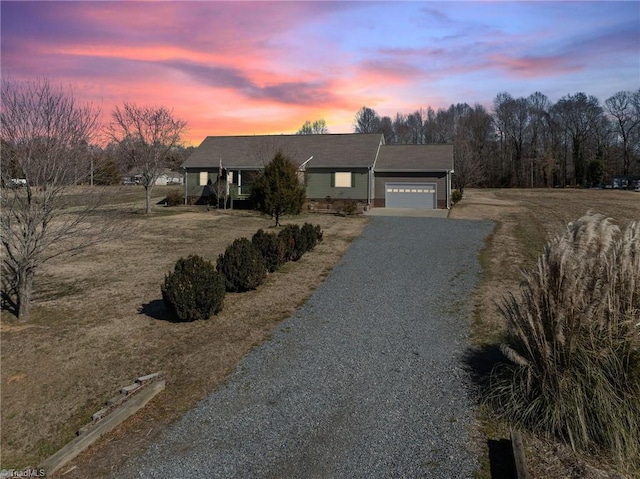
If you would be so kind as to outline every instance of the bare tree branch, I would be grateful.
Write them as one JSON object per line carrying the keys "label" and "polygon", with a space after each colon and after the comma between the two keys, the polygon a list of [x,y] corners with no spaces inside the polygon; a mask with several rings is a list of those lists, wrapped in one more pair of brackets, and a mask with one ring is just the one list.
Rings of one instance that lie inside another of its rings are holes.
{"label": "bare tree branch", "polygon": [[163,170],[169,166],[171,157],[171,150],[180,144],[181,137],[185,133],[187,122],[173,117],[173,112],[164,107],[142,106],[125,102],[122,107],[116,106],[106,130],[109,138],[119,144],[121,151],[140,177],[146,193],[146,213],[151,214],[151,192],[156,180]]}
{"label": "bare tree branch", "polygon": [[[71,94],[45,80],[21,83],[3,80],[1,90],[0,134],[3,146],[3,158],[1,204],[3,295],[15,298],[16,313],[20,321],[28,321],[30,317],[31,296],[34,276],[41,265],[55,256],[76,252],[106,239],[111,223],[106,221],[92,221],[105,199],[101,189],[74,186],[80,178],[79,171],[88,172],[88,168],[78,169],[88,158],[88,145],[98,126],[99,111],[90,105],[80,105]],[[21,180],[18,187],[12,175],[17,174]]]}

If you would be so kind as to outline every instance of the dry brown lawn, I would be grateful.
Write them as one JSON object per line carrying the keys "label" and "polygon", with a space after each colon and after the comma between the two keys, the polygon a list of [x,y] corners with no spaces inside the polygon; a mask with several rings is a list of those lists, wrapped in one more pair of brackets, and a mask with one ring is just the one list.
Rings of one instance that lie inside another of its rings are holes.
{"label": "dry brown lawn", "polygon": [[[613,218],[618,225],[640,220],[640,193],[628,191],[608,190],[546,189],[542,190],[465,190],[465,198],[451,210],[449,218],[488,219],[496,221],[496,227],[480,257],[483,268],[483,279],[474,296],[475,302],[473,329],[473,342],[477,348],[490,348],[501,341],[505,333],[505,325],[496,308],[496,302],[508,291],[517,292],[521,278],[521,269],[533,266],[548,239],[563,232],[566,224],[577,219],[589,210]],[[568,447],[553,440],[536,437],[525,433],[526,452],[530,471],[533,478],[571,478],[592,479],[620,477],[605,457],[587,457],[573,453]],[[482,436],[480,440],[484,445],[484,470],[481,477],[490,477],[486,441],[498,441],[510,438],[508,426],[492,417],[489,411],[484,410],[479,412]]]}
{"label": "dry brown lawn", "polygon": [[[161,301],[160,284],[179,257],[195,253],[213,261],[236,237],[252,235],[258,228],[271,228],[272,220],[249,212],[215,212],[195,207],[157,208],[150,217],[130,213],[131,224],[126,235],[71,258],[60,259],[47,265],[38,278],[32,323],[20,325],[4,311],[1,320],[2,468],[33,466],[65,444],[104,402],[135,377],[160,370],[167,373],[167,389],[144,409],[62,470],[65,478],[108,477],[130,456],[141,452],[167,424],[179,417],[226,378],[243,355],[269,337],[274,327],[303,303],[329,272],[366,223],[366,218],[313,215],[285,218],[285,222],[321,224],[325,241],[298,262],[288,264],[254,292],[227,295],[223,312],[207,321],[176,323],[169,321]],[[496,228],[480,258],[485,273],[476,294],[472,341],[478,346],[497,344],[505,332],[494,303],[504,292],[517,290],[521,268],[532,265],[546,240],[589,210],[611,216],[620,223],[640,219],[640,194],[625,191],[567,190],[467,190],[461,203],[451,209],[450,218],[495,220]],[[525,435],[533,477],[614,477],[593,469],[601,459],[578,457],[559,444]],[[482,441],[508,438],[508,429],[485,415],[481,420]],[[132,190],[122,204],[135,199],[142,208],[142,192]],[[489,477],[487,464],[480,477]]]}
{"label": "dry brown lawn", "polygon": [[[77,256],[57,259],[47,264],[36,280],[32,322],[19,325],[13,316],[3,311],[0,325],[1,337],[2,433],[1,469],[35,466],[75,436],[76,432],[104,402],[136,377],[158,371],[166,371],[167,389],[142,412],[93,447],[73,464],[61,471],[76,468],[64,477],[100,477],[108,475],[129,455],[139,451],[168,423],[181,415],[230,374],[241,357],[253,347],[266,339],[277,324],[291,314],[323,280],[367,222],[365,218],[324,215],[303,215],[284,218],[284,223],[319,223],[324,231],[324,241],[297,262],[288,264],[274,274],[256,291],[226,295],[223,312],[209,320],[190,323],[171,322],[161,300],[160,286],[178,258],[192,254],[214,261],[235,238],[252,236],[259,228],[274,231],[272,219],[247,211],[210,211],[198,207],[156,208],[153,215],[146,217],[139,212],[129,213],[128,231],[117,240],[94,247]],[[128,193],[142,207],[142,191],[131,194],[132,186]],[[154,192],[161,200],[164,190],[157,187]]]}

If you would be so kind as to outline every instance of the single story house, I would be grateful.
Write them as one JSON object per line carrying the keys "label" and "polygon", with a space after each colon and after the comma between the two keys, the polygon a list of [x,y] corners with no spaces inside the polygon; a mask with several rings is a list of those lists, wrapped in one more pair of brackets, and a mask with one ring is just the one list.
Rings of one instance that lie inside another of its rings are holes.
{"label": "single story house", "polygon": [[155,185],[182,185],[184,180],[183,175],[177,172],[169,170],[164,170],[158,177],[155,182]]}
{"label": "single story house", "polygon": [[450,208],[451,176],[453,172],[453,145],[385,145],[383,134],[323,134],[318,135],[215,136],[208,136],[183,164],[185,197],[189,204],[206,202],[212,193],[212,185],[217,182],[220,168],[229,185],[229,193],[234,200],[247,200],[254,178],[275,155],[280,150],[298,166],[299,176],[306,188],[307,200],[320,202],[355,201],[371,207],[425,208]]}

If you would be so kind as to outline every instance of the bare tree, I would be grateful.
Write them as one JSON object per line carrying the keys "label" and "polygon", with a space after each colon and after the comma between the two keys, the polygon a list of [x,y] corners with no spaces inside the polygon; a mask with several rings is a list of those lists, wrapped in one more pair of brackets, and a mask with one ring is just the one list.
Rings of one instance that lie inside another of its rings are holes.
{"label": "bare tree", "polygon": [[458,185],[459,190],[465,186],[475,186],[483,182],[486,178],[486,160],[488,155],[489,145],[493,132],[493,124],[491,116],[482,105],[476,104],[473,108],[469,107],[465,109],[464,113],[459,119],[459,125],[454,143],[455,151],[457,155],[455,162],[455,171],[454,179],[459,178],[455,181],[460,181],[463,176],[466,182],[462,185]]}
{"label": "bare tree", "polygon": [[226,172],[219,171],[216,181],[211,186],[211,191],[212,195],[215,200],[215,204],[216,208],[220,208],[221,202],[225,210],[226,208],[228,197],[228,190],[229,188],[226,176]]}
{"label": "bare tree", "polygon": [[117,106],[112,114],[112,119],[107,128],[107,133],[110,138],[118,143],[122,151],[138,174],[145,189],[146,197],[146,213],[151,214],[151,193],[156,180],[163,170],[169,166],[171,157],[170,153],[174,147],[179,145],[182,136],[186,129],[186,121],[173,117],[173,112],[162,106],[139,106],[133,103],[125,102],[122,108]]}
{"label": "bare tree", "polygon": [[363,106],[357,113],[355,118],[354,129],[354,133],[376,133],[380,132],[380,117],[376,111],[370,108]]}
{"label": "bare tree", "polygon": [[631,162],[631,148],[634,137],[637,138],[640,130],[640,90],[634,92],[626,91],[620,91],[605,101],[605,106],[607,111],[613,118],[615,122],[616,132],[622,141],[623,157],[623,174],[628,175],[630,170]]}
{"label": "bare tree", "polygon": [[[86,147],[96,130],[99,112],[90,105],[82,105],[68,92],[44,79],[27,82],[2,81],[1,92],[0,130],[3,148],[1,205],[3,301],[14,309],[19,321],[26,322],[30,317],[34,276],[44,262],[62,254],[76,252],[98,242],[105,240],[109,222],[92,220],[104,199],[99,188],[72,186],[78,181],[78,165],[88,160]],[[21,187],[12,187],[14,177],[9,175],[19,175]],[[68,194],[72,187],[74,194]]]}
{"label": "bare tree", "polygon": [[593,136],[603,114],[603,110],[600,106],[598,99],[581,92],[574,95],[567,95],[563,97],[553,106],[552,110],[556,117],[559,125],[566,133],[571,141],[575,180],[577,185],[582,186],[586,181],[586,169],[588,162],[587,153],[585,148],[589,139]]}
{"label": "bare tree", "polygon": [[380,118],[380,123],[379,132],[383,134],[386,144],[391,144],[395,142],[394,137],[393,124],[391,118],[388,116],[384,116]]}
{"label": "bare tree", "polygon": [[313,122],[307,120],[296,134],[298,135],[321,134],[328,134],[328,129],[326,123],[324,119],[320,119]]}

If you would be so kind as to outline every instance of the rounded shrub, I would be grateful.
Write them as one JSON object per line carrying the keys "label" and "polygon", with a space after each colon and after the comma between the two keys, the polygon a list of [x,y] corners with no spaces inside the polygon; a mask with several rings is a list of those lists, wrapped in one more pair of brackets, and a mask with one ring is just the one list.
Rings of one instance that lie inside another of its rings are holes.
{"label": "rounded shrub", "polygon": [[226,289],[230,292],[242,292],[255,289],[263,282],[266,276],[266,266],[265,261],[261,253],[251,241],[246,238],[239,238],[227,247],[224,254],[220,255],[217,261],[217,269],[226,279]]}
{"label": "rounded shrub", "polygon": [[282,239],[275,234],[265,232],[265,231],[261,229],[256,232],[252,238],[252,242],[262,255],[265,261],[265,265],[268,272],[274,272],[286,261],[285,254],[286,247]]}
{"label": "rounded shrub", "polygon": [[458,191],[460,190],[454,189],[451,194],[451,199],[454,205],[461,201],[463,196],[462,193],[463,192]]}
{"label": "rounded shrub", "polygon": [[285,247],[285,257],[287,261],[298,261],[306,251],[306,240],[303,236],[300,227],[295,224],[286,224],[277,236],[282,240]]}
{"label": "rounded shrub", "polygon": [[217,272],[213,264],[196,255],[192,255],[187,258],[180,258],[176,263],[173,271],[166,275],[161,291],[164,304],[180,321],[193,321],[208,318],[222,310],[225,293],[225,278]]}
{"label": "rounded shrub", "polygon": [[301,233],[305,240],[305,244],[307,252],[314,249],[318,242],[318,231],[315,226],[309,223],[305,223],[301,229]]}
{"label": "rounded shrub", "polygon": [[177,206],[184,204],[184,192],[181,190],[171,190],[167,192],[165,200],[166,205],[170,207]]}

